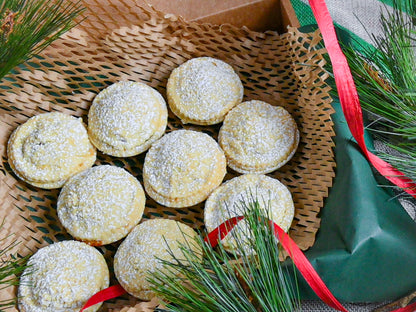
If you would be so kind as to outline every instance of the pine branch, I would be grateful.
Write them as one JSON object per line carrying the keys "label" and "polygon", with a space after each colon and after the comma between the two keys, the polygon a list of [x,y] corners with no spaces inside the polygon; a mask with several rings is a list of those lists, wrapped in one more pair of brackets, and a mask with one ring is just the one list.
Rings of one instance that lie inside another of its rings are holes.
{"label": "pine branch", "polygon": [[149,279],[153,285],[152,289],[166,302],[167,310],[162,311],[185,312],[273,312],[277,311],[286,312],[300,311],[300,301],[297,287],[288,277],[288,273],[282,268],[279,258],[279,246],[272,229],[267,220],[267,213],[260,207],[260,203],[253,198],[253,201],[241,203],[245,216],[246,227],[236,233],[235,239],[237,243],[236,249],[233,254],[227,253],[221,244],[215,250],[200,237],[195,241],[187,242],[199,244],[202,250],[203,256],[193,254],[189,246],[181,246],[185,259],[177,259],[172,252],[173,261],[160,260],[166,270],[164,273],[158,272]]}
{"label": "pine branch", "polygon": [[380,21],[383,29],[383,37],[373,36],[374,47],[361,45],[357,41],[354,48],[350,47],[343,48],[351,69],[363,109],[369,113],[369,117],[373,120],[369,128],[378,139],[382,141],[389,147],[395,151],[394,153],[378,152],[380,157],[401,171],[412,180],[416,182],[416,56],[415,52],[416,26],[416,6],[412,0],[393,0],[393,11],[383,11]]}
{"label": "pine branch", "polygon": [[74,20],[83,10],[79,2],[73,3],[66,0],[57,0],[53,1],[45,0],[0,0],[0,79],[4,77],[9,71],[19,64],[39,53],[51,43],[64,33],[76,25]]}

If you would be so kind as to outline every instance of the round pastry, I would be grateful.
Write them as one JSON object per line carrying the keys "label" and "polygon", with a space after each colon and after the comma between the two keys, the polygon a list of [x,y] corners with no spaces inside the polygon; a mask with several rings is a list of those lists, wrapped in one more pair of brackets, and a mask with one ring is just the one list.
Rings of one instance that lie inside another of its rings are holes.
{"label": "round pastry", "polygon": [[219,132],[219,143],[223,150],[226,156],[228,166],[239,173],[269,173],[281,167],[291,159],[297,148],[299,141],[299,133],[296,123],[292,117],[283,107],[277,106],[273,106],[264,102],[255,100],[242,103],[230,111],[226,117],[222,126]]}
{"label": "round pastry", "polygon": [[62,189],[59,195],[57,205],[57,211],[58,217],[64,227],[75,239],[83,241],[91,245],[96,246],[108,244],[119,240],[127,235],[135,225],[137,225],[141,219],[145,205],[145,195],[142,187],[139,181],[124,169],[115,166],[105,165],[93,167],[78,174],[69,179]]}
{"label": "round pastry", "polygon": [[[81,242],[73,241],[63,241],[40,249],[29,259],[28,266],[23,273],[20,280],[18,291],[18,308],[20,312],[77,312],[81,309],[91,296],[109,286],[109,271],[106,263],[102,255],[93,247]],[[88,312],[97,311],[101,305],[101,303],[84,310]]]}
{"label": "round pastry", "polygon": [[117,279],[123,288],[132,295],[142,300],[149,300],[154,297],[154,293],[150,288],[151,284],[147,280],[154,272],[165,272],[162,264],[159,259],[169,261],[173,259],[171,253],[178,259],[185,259],[180,246],[188,246],[198,258],[201,254],[201,249],[195,239],[197,234],[192,228],[182,223],[173,220],[165,219],[151,219],[136,226],[121,244],[116,253],[114,259],[114,271]]}
{"label": "round pastry", "polygon": [[[207,231],[211,232],[221,224],[232,217],[244,215],[251,202],[256,199],[259,203],[261,208],[271,215],[267,216],[281,227],[284,231],[288,231],[294,218],[294,205],[291,194],[287,187],[278,180],[261,174],[246,174],[234,178],[224,183],[213,192],[206,201],[204,212],[204,220]],[[249,243],[243,239],[247,236],[248,231],[246,223],[242,219],[222,241],[224,248],[229,251],[236,250],[236,237],[243,245],[243,247],[250,251]]]}
{"label": "round pastry", "polygon": [[226,173],[226,160],[223,152],[215,140],[205,133],[188,130],[176,130],[164,136],[150,148],[145,158],[143,172],[144,187],[149,196],[159,203],[166,206],[179,208],[194,205],[205,200],[208,196],[216,187],[220,185]]}
{"label": "round pastry", "polygon": [[158,139],[163,135],[167,125],[167,108],[166,103],[160,93],[151,87],[139,82],[118,82],[108,87],[99,93],[94,99],[89,111],[88,118],[88,131],[91,141],[99,150],[108,155],[120,157],[128,157],[140,154],[148,149],[154,141]]}
{"label": "round pastry", "polygon": [[183,123],[189,123],[201,125],[210,125],[218,123],[222,121],[229,110],[242,101],[244,91],[241,80],[230,65],[220,60],[209,57],[200,57],[189,60],[172,71],[167,84],[167,94],[169,106],[174,114],[180,118]]}
{"label": "round pastry", "polygon": [[17,176],[26,182],[34,186],[47,189],[60,188],[68,178],[81,171],[92,166],[96,158],[96,150],[89,140],[86,128],[81,119],[72,116],[57,112],[51,112],[38,115],[30,118],[26,122],[15,129],[9,139],[7,149],[8,159],[10,166]]}

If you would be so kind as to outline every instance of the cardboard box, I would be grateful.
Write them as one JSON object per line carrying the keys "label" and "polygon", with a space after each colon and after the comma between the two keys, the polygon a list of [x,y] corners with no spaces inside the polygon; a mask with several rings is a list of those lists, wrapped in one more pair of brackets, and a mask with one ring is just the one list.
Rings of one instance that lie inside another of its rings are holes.
{"label": "cardboard box", "polygon": [[240,27],[245,26],[252,30],[259,31],[276,30],[280,33],[286,32],[287,26],[299,27],[299,22],[292,6],[290,0],[211,0],[207,1],[189,0],[175,0],[171,1],[161,0],[139,0],[139,2],[148,3],[152,5],[157,9],[163,12],[170,13],[184,17],[187,21],[197,21],[218,24],[229,23]]}

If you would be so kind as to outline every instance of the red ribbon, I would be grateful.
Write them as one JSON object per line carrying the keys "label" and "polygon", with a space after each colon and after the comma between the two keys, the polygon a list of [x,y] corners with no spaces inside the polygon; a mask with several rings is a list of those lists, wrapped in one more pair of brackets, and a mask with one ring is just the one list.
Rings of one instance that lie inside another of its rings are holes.
{"label": "red ribbon", "polygon": [[[347,312],[347,311],[337,300],[332,294],[302,252],[295,243],[277,224],[272,221],[269,222],[273,227],[275,236],[277,237],[283,247],[292,259],[295,265],[299,270],[304,278],[320,299],[330,306],[340,311]],[[213,231],[209,233],[205,239],[205,241],[213,247],[217,246],[218,244],[238,222],[245,217],[239,216],[230,219],[223,223]]]}
{"label": "red ribbon", "polygon": [[350,130],[362,151],[370,163],[386,178],[391,182],[401,188],[406,192],[416,198],[415,183],[401,172],[369,151],[366,146],[364,139],[364,134],[363,117],[358,95],[348,63],[346,58],[341,49],[337,39],[335,30],[331,16],[324,0],[309,0],[309,2],[321,33],[329,56],[333,67],[333,72],[338,93],[343,112]]}
{"label": "red ribbon", "polygon": [[[288,254],[299,271],[312,289],[321,300],[331,307],[339,311],[348,312],[329,290],[311,264],[296,244],[284,230],[270,219],[269,224],[273,226],[274,234],[278,239],[284,249]],[[205,242],[209,243],[212,247],[216,247],[221,240],[227,235],[238,222],[245,217],[239,216],[230,219],[223,223],[213,231],[209,233],[205,239]],[[416,309],[416,302],[406,307],[395,310],[390,312],[414,312]]]}
{"label": "red ribbon", "polygon": [[[353,136],[366,157],[373,166],[384,176],[390,181],[414,197],[416,197],[414,182],[389,164],[379,158],[368,150],[365,143],[364,138],[363,116],[357,92],[348,63],[338,43],[333,22],[324,0],[308,0],[323,37],[324,42],[333,66],[333,71],[342,108],[349,128]],[[337,310],[347,312],[347,311],[333,295],[324,283],[297,245],[278,225],[273,222],[274,231],[283,247],[289,255],[300,272],[310,286],[321,299],[327,304]],[[93,305],[125,294],[127,292],[119,285],[115,285],[103,290],[91,297],[80,311],[81,312]],[[208,235],[205,239],[214,248],[243,217],[239,216],[226,221]],[[416,311],[416,302],[408,306],[391,312],[412,312]]]}
{"label": "red ribbon", "polygon": [[225,221],[225,222],[221,224],[211,232],[205,237],[204,241],[214,248],[218,245],[218,244],[231,230],[238,222],[244,218],[243,216],[237,216]]}
{"label": "red ribbon", "polygon": [[[348,312],[330,291],[303,253],[287,233],[285,233],[282,228],[272,221],[269,221],[270,225],[273,226],[274,234],[278,239],[284,249],[288,254],[301,274],[312,289],[322,301],[331,307],[339,311]],[[204,240],[208,244],[215,248],[218,244],[233,228],[236,224],[244,218],[243,216],[238,216],[227,220],[207,235]],[[126,292],[119,284],[105,289],[97,293],[89,299],[80,312],[98,303],[124,295]],[[391,311],[394,312],[412,312],[416,311],[416,302],[406,307]]]}
{"label": "red ribbon", "polygon": [[116,298],[125,294],[127,292],[119,285],[115,285],[107,288],[97,293],[90,298],[82,308],[79,312],[82,312],[86,309],[98,303],[100,303],[110,299]]}
{"label": "red ribbon", "polygon": [[391,311],[394,312],[415,312],[416,310],[416,302],[414,303],[409,305],[405,307],[397,309],[398,310]]}
{"label": "red ribbon", "polygon": [[305,279],[320,299],[333,308],[340,311],[347,312],[347,311],[341,304],[333,295],[322,280],[318,274],[314,269],[303,253],[298,247],[294,241],[282,230],[282,228],[275,223],[271,221],[270,222],[273,226],[275,235],[279,240],[281,244],[293,261],[295,265],[302,274]]}

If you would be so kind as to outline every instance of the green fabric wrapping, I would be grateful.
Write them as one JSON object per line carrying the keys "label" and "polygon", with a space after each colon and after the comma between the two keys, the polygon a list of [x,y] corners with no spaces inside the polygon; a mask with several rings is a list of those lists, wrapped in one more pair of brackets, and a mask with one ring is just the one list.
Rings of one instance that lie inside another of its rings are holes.
{"label": "green fabric wrapping", "polygon": [[[339,300],[350,302],[374,302],[394,299],[403,296],[416,289],[416,225],[397,200],[393,198],[389,189],[379,186],[370,166],[353,139],[344,118],[339,102],[335,101],[334,106],[336,113],[332,116],[336,134],[335,141],[336,145],[335,150],[337,167],[334,182],[321,214],[322,222],[314,246],[305,253],[328,287]],[[300,278],[300,287],[302,298],[314,298],[312,291],[302,278]],[[367,141],[371,144],[370,140],[367,136]]]}
{"label": "green fabric wrapping", "polygon": [[[336,175],[333,185],[321,213],[322,222],[314,246],[305,253],[328,287],[339,300],[350,302],[376,302],[396,299],[416,290],[416,225],[392,193],[387,181],[375,174],[352,137],[342,111],[339,101],[335,99],[333,105],[336,111],[333,118],[336,135],[335,139]],[[301,31],[307,32],[316,29],[315,20],[309,7],[300,0],[292,0],[292,4],[302,25]],[[340,41],[344,44],[367,43],[346,29],[335,23]],[[304,280],[300,277],[300,289],[302,298],[309,299],[317,298]],[[366,140],[368,147],[373,148],[371,139],[366,132]],[[384,3],[391,4],[390,0],[385,0]],[[386,186],[380,188],[380,183]]]}

